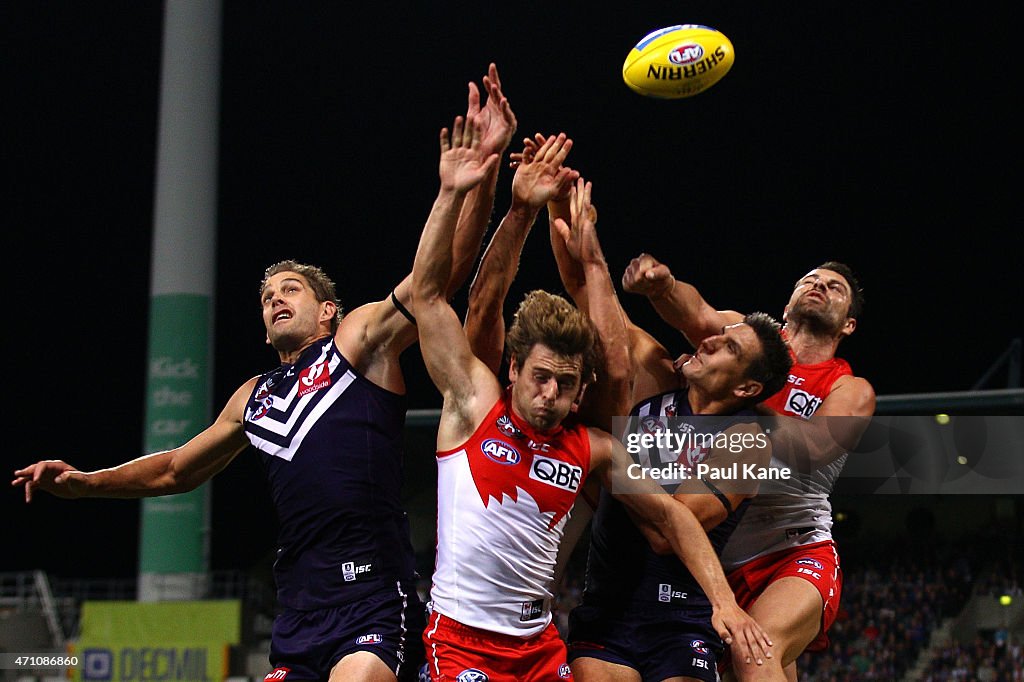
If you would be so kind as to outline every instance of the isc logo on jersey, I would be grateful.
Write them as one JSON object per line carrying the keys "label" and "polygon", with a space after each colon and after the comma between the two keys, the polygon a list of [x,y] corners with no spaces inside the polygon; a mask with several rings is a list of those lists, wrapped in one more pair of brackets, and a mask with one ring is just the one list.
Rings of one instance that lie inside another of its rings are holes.
{"label": "isc logo on jersey", "polygon": [[513,465],[518,464],[521,460],[521,456],[519,452],[509,444],[497,439],[488,439],[481,444],[481,451],[490,459],[502,465]]}
{"label": "isc logo on jersey", "polygon": [[534,453],[534,458],[530,470],[530,478],[555,487],[572,492],[577,492],[583,473],[582,467]]}

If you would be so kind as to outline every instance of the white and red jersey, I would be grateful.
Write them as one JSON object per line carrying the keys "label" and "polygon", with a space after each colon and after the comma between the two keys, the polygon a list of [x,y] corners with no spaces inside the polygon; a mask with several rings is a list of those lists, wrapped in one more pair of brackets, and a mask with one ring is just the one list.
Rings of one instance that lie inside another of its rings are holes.
{"label": "white and red jersey", "polygon": [[558,549],[567,518],[590,468],[590,445],[586,428],[572,421],[549,433],[539,433],[513,414],[507,390],[468,440],[458,449],[437,453],[438,475],[437,557],[431,592],[432,609],[460,623],[492,632],[527,638],[542,632],[551,621],[552,585]]}
{"label": "white and red jersey", "polygon": [[[848,456],[844,454],[833,462],[808,474],[793,471],[790,480],[764,480],[722,553],[722,563],[727,572],[757,558],[781,550],[831,540],[832,512],[829,496]],[[787,383],[782,390],[762,403],[783,415],[809,420],[831,391],[836,380],[853,372],[845,360],[834,358],[820,364],[793,364]],[[770,466],[782,468],[788,466],[773,456]]]}

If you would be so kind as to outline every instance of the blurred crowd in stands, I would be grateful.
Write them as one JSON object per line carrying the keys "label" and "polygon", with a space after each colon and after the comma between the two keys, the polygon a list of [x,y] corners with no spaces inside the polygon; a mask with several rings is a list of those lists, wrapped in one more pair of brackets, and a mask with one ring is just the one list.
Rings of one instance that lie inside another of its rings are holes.
{"label": "blurred crowd in stands", "polygon": [[[917,666],[918,679],[931,682],[951,680],[990,682],[1024,682],[1024,657],[1020,643],[1011,640],[1006,630],[981,633],[968,645],[951,641],[918,661],[929,645],[933,631],[948,619],[955,619],[963,610],[972,594],[1020,596],[1021,549],[1016,532],[1007,533],[1005,528],[957,539],[931,535],[883,542],[851,537],[840,543],[845,577],[838,619],[830,631],[830,649],[816,653],[805,653],[797,663],[801,682],[848,682],[864,680],[900,681]],[[556,625],[564,634],[571,609],[580,602],[585,576],[585,551],[578,551],[569,565],[557,596]]]}

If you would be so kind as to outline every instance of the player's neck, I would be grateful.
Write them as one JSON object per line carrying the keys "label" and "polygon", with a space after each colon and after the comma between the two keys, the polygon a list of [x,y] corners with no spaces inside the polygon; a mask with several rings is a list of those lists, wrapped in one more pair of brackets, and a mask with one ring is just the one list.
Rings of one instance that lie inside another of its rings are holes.
{"label": "player's neck", "polygon": [[691,412],[695,415],[722,414],[727,412],[729,407],[724,400],[714,398],[709,394],[704,392],[697,385],[691,385],[687,392],[687,399]]}
{"label": "player's neck", "polygon": [[813,333],[805,327],[788,323],[786,328],[789,344],[792,349],[798,363],[803,364],[816,364],[830,360],[835,357],[837,349],[842,337],[823,334]]}

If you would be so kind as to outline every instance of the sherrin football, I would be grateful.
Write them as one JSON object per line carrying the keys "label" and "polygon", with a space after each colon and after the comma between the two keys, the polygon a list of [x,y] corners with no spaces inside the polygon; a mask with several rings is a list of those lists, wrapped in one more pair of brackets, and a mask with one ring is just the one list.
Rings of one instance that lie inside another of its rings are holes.
{"label": "sherrin football", "polygon": [[677,99],[689,97],[705,91],[727,74],[734,62],[734,49],[729,39],[721,31],[702,25],[686,24],[667,27],[649,33],[633,47],[623,64],[623,80],[634,91],[645,96],[667,99]]}

